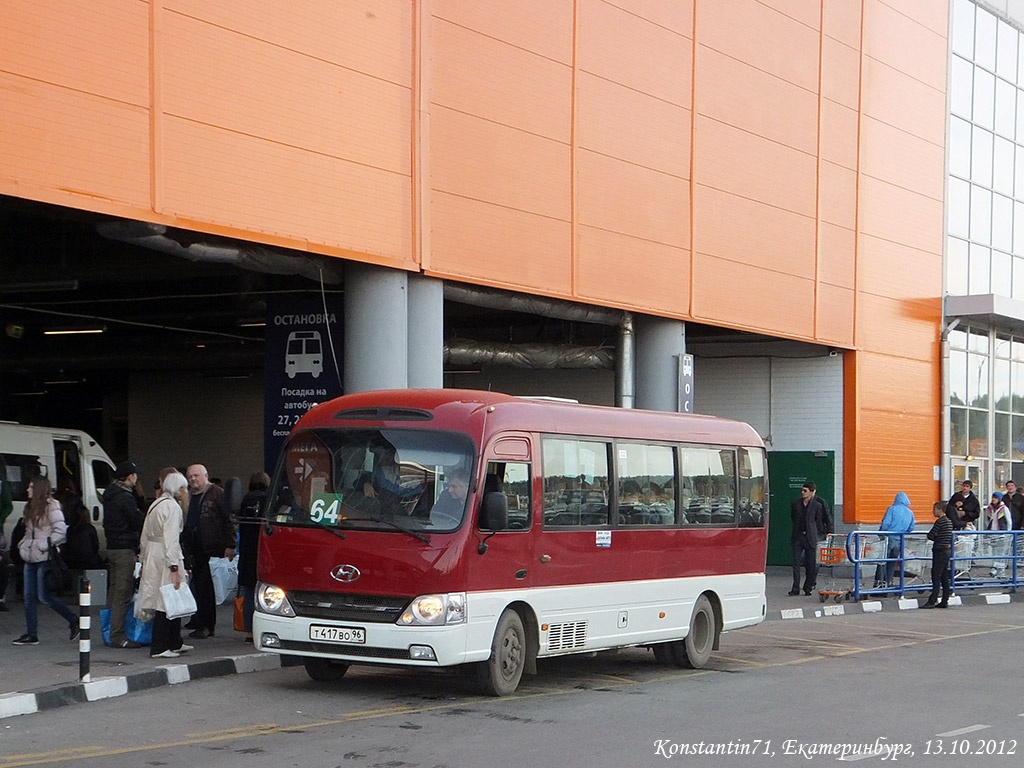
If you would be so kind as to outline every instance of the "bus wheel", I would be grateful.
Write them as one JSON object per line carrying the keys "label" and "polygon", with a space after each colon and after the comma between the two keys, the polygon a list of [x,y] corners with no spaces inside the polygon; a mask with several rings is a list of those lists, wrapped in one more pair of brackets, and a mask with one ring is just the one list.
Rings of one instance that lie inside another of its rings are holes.
{"label": "bus wheel", "polygon": [[314,681],[327,683],[340,681],[347,672],[349,665],[341,662],[333,662],[325,659],[313,658],[308,658],[304,660],[304,667],[308,676]]}
{"label": "bus wheel", "polygon": [[485,693],[496,696],[505,696],[513,694],[518,686],[525,667],[526,657],[526,639],[522,620],[514,610],[506,609],[499,619],[491,648],[491,655],[488,661],[482,663],[479,669],[479,681]]}
{"label": "bus wheel", "polygon": [[710,658],[715,641],[716,627],[715,614],[710,601],[705,595],[701,595],[696,602],[688,634],[682,643],[682,655],[677,660],[680,666],[697,669],[703,668]]}

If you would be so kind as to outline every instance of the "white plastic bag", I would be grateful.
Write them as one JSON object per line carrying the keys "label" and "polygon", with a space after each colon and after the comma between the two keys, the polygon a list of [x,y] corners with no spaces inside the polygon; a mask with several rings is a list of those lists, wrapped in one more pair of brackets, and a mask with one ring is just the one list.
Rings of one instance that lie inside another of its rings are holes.
{"label": "white plastic bag", "polygon": [[194,597],[188,585],[183,582],[177,590],[172,583],[161,585],[160,591],[168,619],[171,620],[190,616],[197,611],[197,605]]}
{"label": "white plastic bag", "polygon": [[238,584],[238,557],[231,560],[221,557],[219,558],[210,558],[209,563],[215,594],[215,601],[217,605],[224,604],[229,598],[234,599],[237,592]]}

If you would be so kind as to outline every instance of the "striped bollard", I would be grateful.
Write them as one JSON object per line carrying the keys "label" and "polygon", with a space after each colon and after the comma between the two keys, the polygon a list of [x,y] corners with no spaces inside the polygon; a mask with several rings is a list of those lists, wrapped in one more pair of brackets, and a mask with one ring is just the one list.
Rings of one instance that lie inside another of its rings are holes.
{"label": "striped bollard", "polygon": [[90,665],[91,639],[91,585],[88,579],[83,575],[80,579],[79,598],[79,681],[84,683],[91,682]]}

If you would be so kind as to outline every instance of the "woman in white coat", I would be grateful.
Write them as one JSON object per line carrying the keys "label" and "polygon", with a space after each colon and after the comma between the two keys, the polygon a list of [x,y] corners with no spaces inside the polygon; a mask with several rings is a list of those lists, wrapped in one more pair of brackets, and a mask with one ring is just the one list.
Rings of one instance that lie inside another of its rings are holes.
{"label": "woman in white coat", "polygon": [[187,479],[179,473],[175,472],[167,475],[162,484],[162,493],[149,508],[142,530],[140,559],[142,566],[136,611],[153,615],[151,658],[175,658],[193,648],[184,644],[181,635],[181,619],[168,619],[160,588],[166,584],[173,584],[175,589],[188,588],[184,578],[185,568],[180,542],[180,535],[183,529],[183,508],[187,503]]}
{"label": "woman in white coat", "polygon": [[46,588],[45,575],[50,566],[49,558],[51,546],[56,547],[65,541],[67,528],[59,502],[51,496],[52,487],[48,479],[42,476],[35,476],[29,483],[27,490],[28,501],[24,511],[25,533],[19,544],[19,553],[24,563],[24,601],[27,632],[13,641],[15,645],[38,645],[37,627],[38,623],[38,602],[50,607],[68,621],[71,641],[79,637],[79,627],[77,615],[61,600],[51,595]]}

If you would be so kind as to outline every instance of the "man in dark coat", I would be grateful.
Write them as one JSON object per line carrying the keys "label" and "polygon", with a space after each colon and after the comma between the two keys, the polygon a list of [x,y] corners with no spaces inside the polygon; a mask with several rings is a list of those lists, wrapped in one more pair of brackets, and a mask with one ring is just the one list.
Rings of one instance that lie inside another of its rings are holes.
{"label": "man in dark coat", "polygon": [[232,560],[236,554],[236,531],[223,489],[211,483],[206,468],[199,463],[188,467],[186,476],[190,493],[189,503],[182,540],[186,549],[186,564],[191,560],[192,570],[191,586],[197,605],[197,611],[188,625],[194,630],[189,634],[189,638],[204,639],[214,635],[216,620],[216,598],[209,561],[213,557],[226,557]]}
{"label": "man in dark coat", "polygon": [[825,501],[816,496],[816,484],[809,480],[802,485],[800,498],[793,501],[791,507],[792,525],[791,540],[793,556],[793,583],[789,595],[795,596],[800,594],[800,568],[804,567],[806,573],[803,586],[804,595],[810,595],[816,586],[817,564],[817,544],[831,529],[831,523],[828,507]]}
{"label": "man in dark coat", "polygon": [[1013,479],[1005,481],[1006,493],[1003,500],[1010,509],[1012,518],[1012,526],[1015,531],[1024,528],[1024,495]]}
{"label": "man in dark coat", "polygon": [[973,487],[973,481],[966,479],[961,482],[961,489],[953,494],[946,506],[946,514],[950,521],[954,530],[962,530],[969,524],[975,527],[981,512],[981,506],[979,501],[972,491]]}
{"label": "man in dark coat", "polygon": [[134,575],[145,514],[139,509],[134,490],[138,477],[136,465],[130,461],[122,461],[115,469],[115,479],[104,491],[102,499],[104,513],[103,526],[105,535],[109,567],[108,584],[108,599],[110,606],[110,645],[115,648],[138,648],[139,644],[128,639],[125,634],[125,622],[127,610],[134,593]]}

